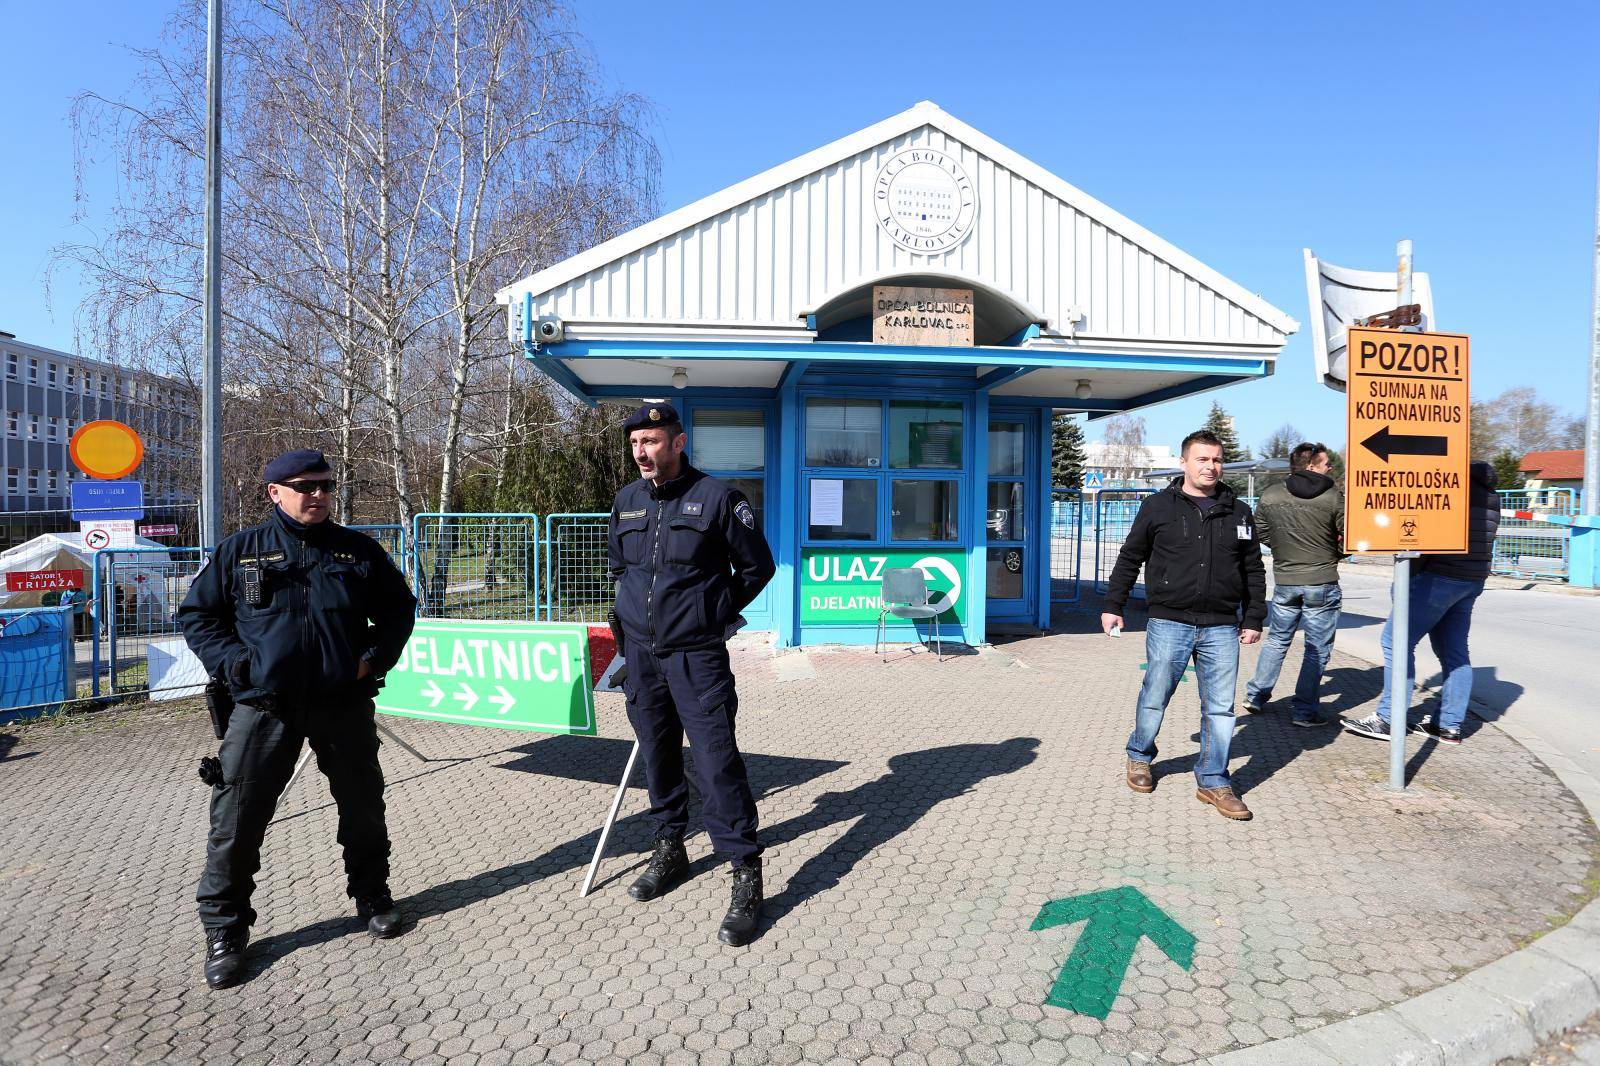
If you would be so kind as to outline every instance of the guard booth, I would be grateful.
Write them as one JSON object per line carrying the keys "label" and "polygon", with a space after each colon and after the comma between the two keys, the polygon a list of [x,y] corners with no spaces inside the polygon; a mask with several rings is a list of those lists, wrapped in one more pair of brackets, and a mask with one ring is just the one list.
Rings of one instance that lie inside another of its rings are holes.
{"label": "guard booth", "polygon": [[992,625],[1049,626],[1050,426],[1058,411],[1098,418],[1268,375],[1296,323],[1289,316],[1083,192],[927,102],[726,189],[501,289],[511,335],[535,364],[584,404],[669,401],[684,415],[693,465],[740,486],[755,506],[778,564],[777,577],[746,614],[752,628],[772,630],[779,644],[869,643],[874,639],[883,570],[914,565],[926,573],[949,638],[981,643]]}

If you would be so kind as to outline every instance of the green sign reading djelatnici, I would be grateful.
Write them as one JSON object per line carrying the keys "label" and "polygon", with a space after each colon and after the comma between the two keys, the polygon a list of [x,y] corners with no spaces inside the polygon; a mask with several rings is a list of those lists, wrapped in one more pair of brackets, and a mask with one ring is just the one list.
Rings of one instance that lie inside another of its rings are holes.
{"label": "green sign reading djelatnici", "polygon": [[389,714],[514,729],[588,735],[596,733],[587,626],[580,624],[419,619],[395,667],[389,672],[375,702],[377,710]]}
{"label": "green sign reading djelatnici", "polygon": [[[967,617],[963,577],[967,558],[965,553],[865,549],[857,551],[808,550],[803,552],[800,619],[802,624],[876,624],[882,609],[881,586],[886,569],[920,568],[926,576],[930,605],[943,607],[940,623],[964,623]],[[891,617],[888,624],[910,625]]]}

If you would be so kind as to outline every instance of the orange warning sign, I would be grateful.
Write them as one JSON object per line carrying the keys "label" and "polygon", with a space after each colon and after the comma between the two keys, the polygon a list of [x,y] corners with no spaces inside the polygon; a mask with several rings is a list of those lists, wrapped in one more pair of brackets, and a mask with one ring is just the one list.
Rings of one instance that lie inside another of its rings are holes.
{"label": "orange warning sign", "polygon": [[75,465],[86,475],[100,480],[115,480],[126,476],[139,466],[143,457],[144,448],[139,434],[129,426],[113,420],[99,420],[86,423],[73,434],[69,446],[69,454]]}
{"label": "orange warning sign", "polygon": [[1350,328],[1348,356],[1345,546],[1347,551],[1464,553],[1467,549],[1470,444],[1469,337],[1459,334],[1407,332],[1376,328]]}

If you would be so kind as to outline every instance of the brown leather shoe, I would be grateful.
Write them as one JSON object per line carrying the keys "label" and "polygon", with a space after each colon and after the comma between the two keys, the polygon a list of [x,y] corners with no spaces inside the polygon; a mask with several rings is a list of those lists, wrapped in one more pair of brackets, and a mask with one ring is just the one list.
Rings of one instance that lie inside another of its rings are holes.
{"label": "brown leather shoe", "polygon": [[1253,816],[1247,806],[1237,797],[1230,786],[1223,786],[1212,788],[1198,788],[1196,794],[1197,801],[1213,805],[1223,817],[1234,820],[1250,820]]}
{"label": "brown leather shoe", "polygon": [[1132,790],[1142,793],[1152,793],[1155,788],[1155,784],[1149,763],[1128,758],[1127,762],[1126,779],[1129,786]]}

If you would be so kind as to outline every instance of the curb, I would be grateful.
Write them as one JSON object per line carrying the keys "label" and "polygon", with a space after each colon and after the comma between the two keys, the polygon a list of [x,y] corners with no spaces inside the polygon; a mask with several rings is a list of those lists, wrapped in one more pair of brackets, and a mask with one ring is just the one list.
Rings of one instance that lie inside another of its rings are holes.
{"label": "curb", "polygon": [[[1368,1066],[1378,1062],[1402,1066],[1490,1066],[1505,1058],[1529,1055],[1542,1039],[1577,1025],[1600,1009],[1600,900],[1587,904],[1565,925],[1539,938],[1534,944],[1474,970],[1452,982],[1395,1005],[1290,1037],[1202,1060],[1210,1066]],[[1548,743],[1512,722],[1489,722],[1539,759],[1584,805],[1592,821],[1600,822],[1600,782]]]}

